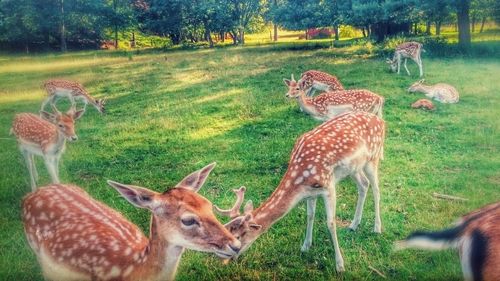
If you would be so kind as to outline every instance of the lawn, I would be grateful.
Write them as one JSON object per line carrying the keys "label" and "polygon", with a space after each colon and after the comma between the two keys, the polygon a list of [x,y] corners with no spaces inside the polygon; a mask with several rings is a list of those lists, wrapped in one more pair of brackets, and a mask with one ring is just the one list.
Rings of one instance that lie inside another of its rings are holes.
{"label": "lawn", "polygon": [[[257,206],[271,194],[286,170],[289,156],[296,138],[320,124],[299,111],[297,103],[283,97],[286,90],[282,80],[310,69],[322,70],[336,75],[347,88],[367,88],[385,97],[384,117],[387,123],[385,158],[380,167],[381,201],[383,232],[380,236],[372,233],[374,219],[372,195],[368,195],[364,216],[358,231],[352,232],[343,227],[337,231],[347,271],[340,275],[335,272],[334,254],[325,221],[322,200],[318,205],[312,249],[306,254],[300,252],[306,226],[306,208],[303,202],[275,225],[235,262],[224,266],[216,256],[186,251],[178,270],[177,280],[377,280],[382,278],[370,268],[376,268],[390,280],[462,280],[457,252],[452,251],[430,252],[411,250],[394,253],[391,249],[393,242],[418,229],[439,229],[451,224],[459,215],[500,199],[500,95],[500,58],[423,58],[426,82],[445,82],[454,85],[461,94],[460,103],[453,105],[438,104],[435,113],[411,109],[410,104],[424,95],[407,93],[408,86],[418,79],[416,65],[409,63],[412,77],[390,73],[383,59],[352,55],[349,48],[290,51],[277,49],[272,46],[254,46],[192,51],[158,52],[124,52],[99,51],[29,56],[0,56],[0,232],[0,280],[42,280],[39,266],[24,237],[20,216],[20,201],[30,190],[26,166],[13,138],[8,133],[14,114],[21,112],[38,112],[44,93],[41,87],[43,81],[57,76],[80,81],[94,97],[108,97],[107,115],[100,116],[92,107],[77,123],[78,142],[68,143],[60,168],[62,182],[77,184],[99,200],[120,211],[148,234],[149,212],[131,206],[104,182],[108,179],[144,186],[160,191],[173,186],[187,174],[213,161],[218,164],[200,193],[222,207],[229,207],[234,199],[231,189],[243,185],[247,186],[246,196]],[[351,180],[344,180],[338,187],[338,218],[343,221],[351,221],[358,192]],[[433,191],[468,198],[465,202],[443,200],[432,197]],[[50,182],[43,163],[37,158],[41,185]]]}

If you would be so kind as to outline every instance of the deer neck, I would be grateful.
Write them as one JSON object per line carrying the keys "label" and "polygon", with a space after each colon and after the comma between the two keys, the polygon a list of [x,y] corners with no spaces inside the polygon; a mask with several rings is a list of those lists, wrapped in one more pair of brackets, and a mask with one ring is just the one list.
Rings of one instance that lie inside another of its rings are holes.
{"label": "deer neck", "polygon": [[276,189],[269,198],[256,209],[253,212],[253,216],[256,223],[262,226],[259,231],[258,235],[259,235],[267,231],[270,227],[284,216],[299,203],[304,196],[301,193],[301,187],[296,185],[285,174],[282,180]]}
{"label": "deer neck", "polygon": [[146,278],[146,280],[174,280],[177,268],[182,255],[184,251],[184,247],[179,246],[165,240],[158,232],[158,224],[154,215],[153,215],[151,219],[150,233],[149,242],[143,250],[143,254],[146,260],[142,265],[140,272],[137,272],[137,276],[150,276],[150,278]]}
{"label": "deer neck", "polygon": [[303,93],[297,98],[298,100],[299,105],[303,111],[311,115],[317,115],[318,113],[314,106],[312,105],[312,101],[310,98],[306,97],[305,93]]}

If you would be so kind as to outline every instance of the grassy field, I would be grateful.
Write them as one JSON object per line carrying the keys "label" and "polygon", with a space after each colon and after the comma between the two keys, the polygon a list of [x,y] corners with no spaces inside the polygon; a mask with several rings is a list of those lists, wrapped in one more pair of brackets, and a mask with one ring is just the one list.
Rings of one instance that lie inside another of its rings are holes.
{"label": "grassy field", "polygon": [[[247,186],[246,199],[252,199],[257,206],[270,195],[284,174],[293,144],[299,136],[319,124],[299,111],[296,102],[285,99],[282,78],[313,68],[336,74],[347,88],[367,88],[386,97],[384,116],[387,122],[385,157],[380,169],[383,235],[372,234],[374,216],[371,192],[368,197],[363,220],[357,233],[341,227],[338,232],[347,272],[336,275],[334,255],[325,221],[323,203],[319,201],[312,249],[304,255],[300,250],[305,234],[306,210],[303,202],[264,235],[236,262],[224,266],[215,256],[186,251],[178,271],[177,280],[382,280],[370,267],[376,268],[390,280],[462,280],[458,257],[454,251],[428,252],[412,250],[392,253],[392,243],[417,229],[440,229],[452,223],[459,215],[500,198],[500,121],[499,114],[500,58],[423,58],[426,81],[431,83],[446,82],[455,86],[461,94],[460,103],[453,105],[438,104],[435,113],[411,109],[410,104],[424,95],[407,93],[407,87],[418,79],[416,66],[411,64],[412,77],[389,73],[383,59],[352,56],[349,49],[290,51],[257,46],[161,53],[81,52],[61,55],[15,56],[0,56],[0,210],[0,280],[42,280],[39,267],[25,240],[20,219],[20,201],[30,191],[27,168],[13,138],[8,134],[14,114],[21,112],[38,112],[44,93],[41,88],[42,81],[49,78],[62,77],[79,81],[96,97],[108,97],[108,114],[101,116],[91,107],[77,125],[78,141],[67,145],[60,169],[62,182],[78,184],[97,199],[122,212],[147,233],[149,214],[130,205],[104,182],[108,179],[145,186],[160,191],[173,186],[187,174],[213,161],[217,161],[218,165],[200,193],[222,207],[228,207],[234,199],[231,189],[243,185]],[[338,215],[340,220],[349,221],[353,217],[357,193],[355,186],[349,179],[338,186]],[[432,198],[433,191],[468,198],[465,203]],[[41,186],[50,182],[43,163],[38,159]]]}

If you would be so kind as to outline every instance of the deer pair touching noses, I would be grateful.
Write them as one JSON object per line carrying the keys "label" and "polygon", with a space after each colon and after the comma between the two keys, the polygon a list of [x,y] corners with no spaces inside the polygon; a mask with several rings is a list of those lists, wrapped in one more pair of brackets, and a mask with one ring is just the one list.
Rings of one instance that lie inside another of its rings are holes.
{"label": "deer pair touching noses", "polygon": [[214,167],[215,162],[185,177],[173,188],[161,193],[141,187],[110,181],[107,182],[135,207],[147,209],[151,212],[150,237],[145,237],[141,230],[118,212],[89,196],[84,190],[72,185],[52,184],[29,194],[24,198],[22,217],[25,231],[29,244],[35,253],[42,268],[44,277],[48,280],[173,280],[184,249],[213,253],[222,258],[231,258],[240,251],[241,244],[216,218],[212,211],[213,206],[210,201],[197,193]]}
{"label": "deer pair touching noses", "polygon": [[53,183],[59,183],[59,162],[65,148],[66,140],[71,141],[77,141],[77,136],[75,132],[74,122],[82,116],[84,110],[76,110],[73,106],[65,113],[60,113],[54,105],[53,107],[54,113],[50,113],[45,111],[41,111],[42,118],[36,115],[29,113],[25,113],[17,114],[14,119],[11,131],[16,137],[20,149],[26,161],[30,177],[30,182],[32,190],[36,190],[36,182],[39,178],[34,160],[35,155],[43,157],[45,165]]}

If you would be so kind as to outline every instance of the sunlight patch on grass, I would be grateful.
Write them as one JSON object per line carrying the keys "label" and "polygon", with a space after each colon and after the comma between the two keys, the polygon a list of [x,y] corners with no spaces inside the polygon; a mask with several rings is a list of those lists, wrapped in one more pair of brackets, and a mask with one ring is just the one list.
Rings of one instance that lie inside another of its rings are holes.
{"label": "sunlight patch on grass", "polygon": [[195,140],[204,140],[218,136],[223,134],[240,126],[241,126],[241,121],[236,119],[230,120],[219,118],[210,118],[202,122],[199,129],[192,132],[188,133],[188,138]]}

